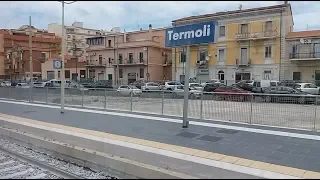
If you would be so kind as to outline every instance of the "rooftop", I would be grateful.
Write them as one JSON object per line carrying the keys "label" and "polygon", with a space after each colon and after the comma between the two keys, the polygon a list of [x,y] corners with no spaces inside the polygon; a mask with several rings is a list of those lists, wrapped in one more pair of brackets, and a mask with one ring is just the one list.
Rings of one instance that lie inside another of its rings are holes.
{"label": "rooftop", "polygon": [[[224,12],[220,12],[208,14],[201,15],[195,16],[193,16],[182,18],[175,20],[171,21],[174,23],[175,22],[189,20],[197,19],[201,18],[214,17],[226,15],[236,14],[240,13],[256,11],[266,10],[279,8],[288,6],[285,4],[279,4],[281,5],[268,6],[256,8],[247,9],[239,10],[230,11]],[[289,6],[291,5],[289,4],[288,4]]]}
{"label": "rooftop", "polygon": [[287,37],[285,38],[288,39],[302,38],[311,37],[320,37],[320,30],[311,30],[309,31],[304,31],[292,32],[288,33]]}

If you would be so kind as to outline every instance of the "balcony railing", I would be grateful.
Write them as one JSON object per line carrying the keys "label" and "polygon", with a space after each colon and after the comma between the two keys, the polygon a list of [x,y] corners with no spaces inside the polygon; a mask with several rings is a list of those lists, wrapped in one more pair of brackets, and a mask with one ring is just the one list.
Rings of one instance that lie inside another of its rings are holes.
{"label": "balcony railing", "polygon": [[315,59],[319,59],[320,61],[320,52],[310,52],[306,53],[290,53],[289,58],[289,59],[296,60],[302,60]]}
{"label": "balcony railing", "polygon": [[[146,65],[146,61],[145,63],[144,59],[136,59],[138,60],[132,59],[128,59],[124,60],[119,60],[119,65]],[[116,65],[118,64],[114,64],[112,65]]]}
{"label": "balcony railing", "polygon": [[251,59],[250,58],[246,59],[244,59],[238,58],[240,59],[236,59],[236,62],[237,66],[250,66],[251,62]]}
{"label": "balcony railing", "polygon": [[258,32],[250,33],[251,32],[245,33],[237,33],[236,35],[236,39],[239,40],[248,40],[263,39],[276,38],[277,36],[277,31],[275,30],[273,31]]}

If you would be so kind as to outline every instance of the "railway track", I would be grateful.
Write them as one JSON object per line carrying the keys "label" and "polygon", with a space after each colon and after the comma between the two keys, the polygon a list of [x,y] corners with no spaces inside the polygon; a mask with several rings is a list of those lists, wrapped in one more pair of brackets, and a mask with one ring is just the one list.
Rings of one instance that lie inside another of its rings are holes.
{"label": "railway track", "polygon": [[5,139],[0,139],[0,179],[118,179],[103,172],[96,172],[88,168],[84,167],[59,159],[57,159],[48,155],[31,149],[9,141]]}

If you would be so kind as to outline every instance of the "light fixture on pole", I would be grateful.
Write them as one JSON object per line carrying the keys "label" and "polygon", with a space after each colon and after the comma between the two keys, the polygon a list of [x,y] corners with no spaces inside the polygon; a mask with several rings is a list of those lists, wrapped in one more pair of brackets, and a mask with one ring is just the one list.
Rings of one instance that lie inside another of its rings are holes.
{"label": "light fixture on pole", "polygon": [[61,37],[62,41],[61,58],[61,113],[64,113],[64,98],[65,78],[64,63],[65,47],[65,34],[64,29],[65,31],[64,22],[64,4],[71,4],[77,1],[66,2],[64,1],[59,1],[57,2],[61,2],[62,6],[62,38]]}

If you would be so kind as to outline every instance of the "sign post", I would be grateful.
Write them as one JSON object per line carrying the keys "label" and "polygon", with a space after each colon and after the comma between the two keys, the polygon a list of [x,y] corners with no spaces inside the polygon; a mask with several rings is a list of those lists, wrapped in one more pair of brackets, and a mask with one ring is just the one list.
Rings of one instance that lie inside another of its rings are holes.
{"label": "sign post", "polygon": [[212,21],[210,22],[206,22],[195,24],[191,24],[183,26],[179,26],[171,28],[166,29],[165,45],[167,48],[170,47],[174,48],[183,46],[187,46],[186,57],[185,75],[184,86],[184,95],[183,116],[183,123],[182,127],[187,129],[189,124],[188,117],[188,107],[189,93],[189,89],[190,61],[191,63],[190,56],[190,46],[202,44],[206,44],[214,42],[215,32],[215,28],[216,22]]}

